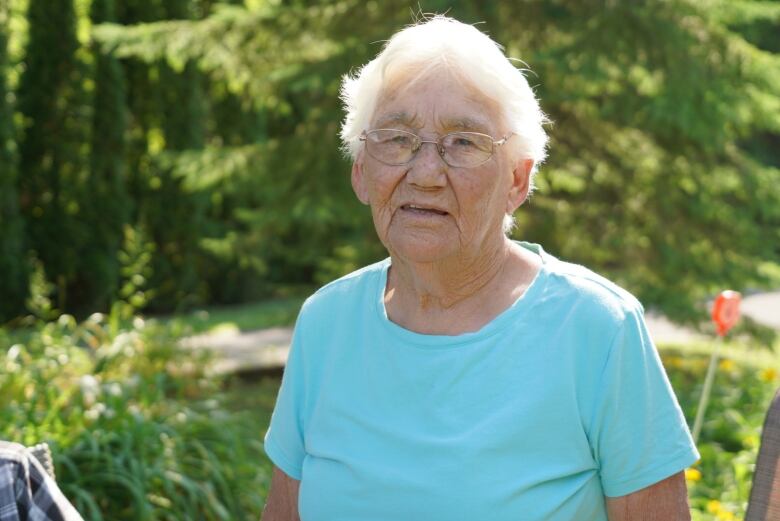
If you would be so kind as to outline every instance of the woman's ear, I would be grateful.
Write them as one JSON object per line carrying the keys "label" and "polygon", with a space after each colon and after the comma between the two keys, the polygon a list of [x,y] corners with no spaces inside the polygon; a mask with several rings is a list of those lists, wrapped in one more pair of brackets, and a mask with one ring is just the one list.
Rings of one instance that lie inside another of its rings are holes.
{"label": "woman's ear", "polygon": [[519,159],[512,173],[512,182],[507,200],[507,205],[506,210],[507,214],[512,214],[516,209],[520,207],[527,197],[530,189],[530,179],[534,164],[533,159]]}
{"label": "woman's ear", "polygon": [[359,155],[353,163],[351,173],[351,181],[353,189],[358,199],[364,204],[368,205],[369,203],[368,191],[364,175],[361,155]]}

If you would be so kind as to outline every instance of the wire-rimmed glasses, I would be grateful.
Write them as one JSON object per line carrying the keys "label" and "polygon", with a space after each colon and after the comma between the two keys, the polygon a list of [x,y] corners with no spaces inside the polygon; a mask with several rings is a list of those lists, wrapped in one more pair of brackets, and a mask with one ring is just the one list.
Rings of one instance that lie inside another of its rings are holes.
{"label": "wire-rimmed glasses", "polygon": [[471,168],[481,165],[490,160],[494,153],[496,148],[504,144],[513,133],[509,133],[499,140],[495,140],[491,135],[474,132],[455,132],[444,135],[434,141],[424,140],[419,136],[411,132],[397,129],[376,129],[363,132],[360,137],[361,141],[365,142],[367,153],[375,159],[389,166],[399,166],[409,163],[425,143],[430,143],[436,145],[438,153],[447,165],[458,168]]}

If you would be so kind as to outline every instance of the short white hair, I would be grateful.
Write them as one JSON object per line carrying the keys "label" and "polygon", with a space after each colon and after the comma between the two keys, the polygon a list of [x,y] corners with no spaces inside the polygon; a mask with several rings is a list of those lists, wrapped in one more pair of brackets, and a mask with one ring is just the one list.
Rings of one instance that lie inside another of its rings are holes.
{"label": "short white hair", "polygon": [[438,15],[404,29],[392,36],[378,56],[364,66],[355,74],[345,74],[340,93],[347,112],[340,133],[344,150],[354,162],[360,149],[361,132],[368,129],[383,91],[389,83],[418,78],[435,68],[442,67],[453,73],[499,107],[505,124],[519,137],[517,145],[513,147],[522,157],[534,160],[533,174],[545,158],[548,138],[543,126],[548,121],[524,75],[504,54],[501,46],[476,28],[445,16]]}

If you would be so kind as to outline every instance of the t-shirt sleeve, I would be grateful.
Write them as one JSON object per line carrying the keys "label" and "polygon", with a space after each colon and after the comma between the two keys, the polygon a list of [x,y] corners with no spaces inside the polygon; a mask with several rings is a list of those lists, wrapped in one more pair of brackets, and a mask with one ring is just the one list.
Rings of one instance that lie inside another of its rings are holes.
{"label": "t-shirt sleeve", "polygon": [[276,403],[268,430],[265,435],[264,448],[266,453],[273,463],[289,476],[297,480],[301,480],[303,462],[306,455],[303,432],[304,389],[303,334],[300,316],[295,330]]}
{"label": "t-shirt sleeve", "polygon": [[611,497],[623,496],[656,483],[692,465],[699,457],[681,410],[644,322],[641,309],[637,308],[629,311],[614,338],[598,385],[590,436],[594,454],[599,465],[602,484],[605,495]]}

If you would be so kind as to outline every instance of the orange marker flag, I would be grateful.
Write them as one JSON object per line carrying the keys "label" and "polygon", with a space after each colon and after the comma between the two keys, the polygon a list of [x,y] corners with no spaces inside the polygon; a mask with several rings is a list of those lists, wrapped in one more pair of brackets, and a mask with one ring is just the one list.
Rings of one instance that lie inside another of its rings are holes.
{"label": "orange marker flag", "polygon": [[712,311],[712,319],[716,326],[718,335],[722,337],[737,323],[740,317],[740,313],[741,293],[731,290],[727,290],[720,293],[716,299]]}
{"label": "orange marker flag", "polygon": [[[712,311],[712,319],[716,326],[718,336],[723,338],[727,333],[738,321],[740,317],[740,311],[741,293],[731,290],[725,290],[719,294],[715,301]],[[718,359],[718,349],[721,342],[717,340],[713,349],[699,402],[692,432],[694,441],[697,442],[701,431],[705,412],[711,391]]]}

